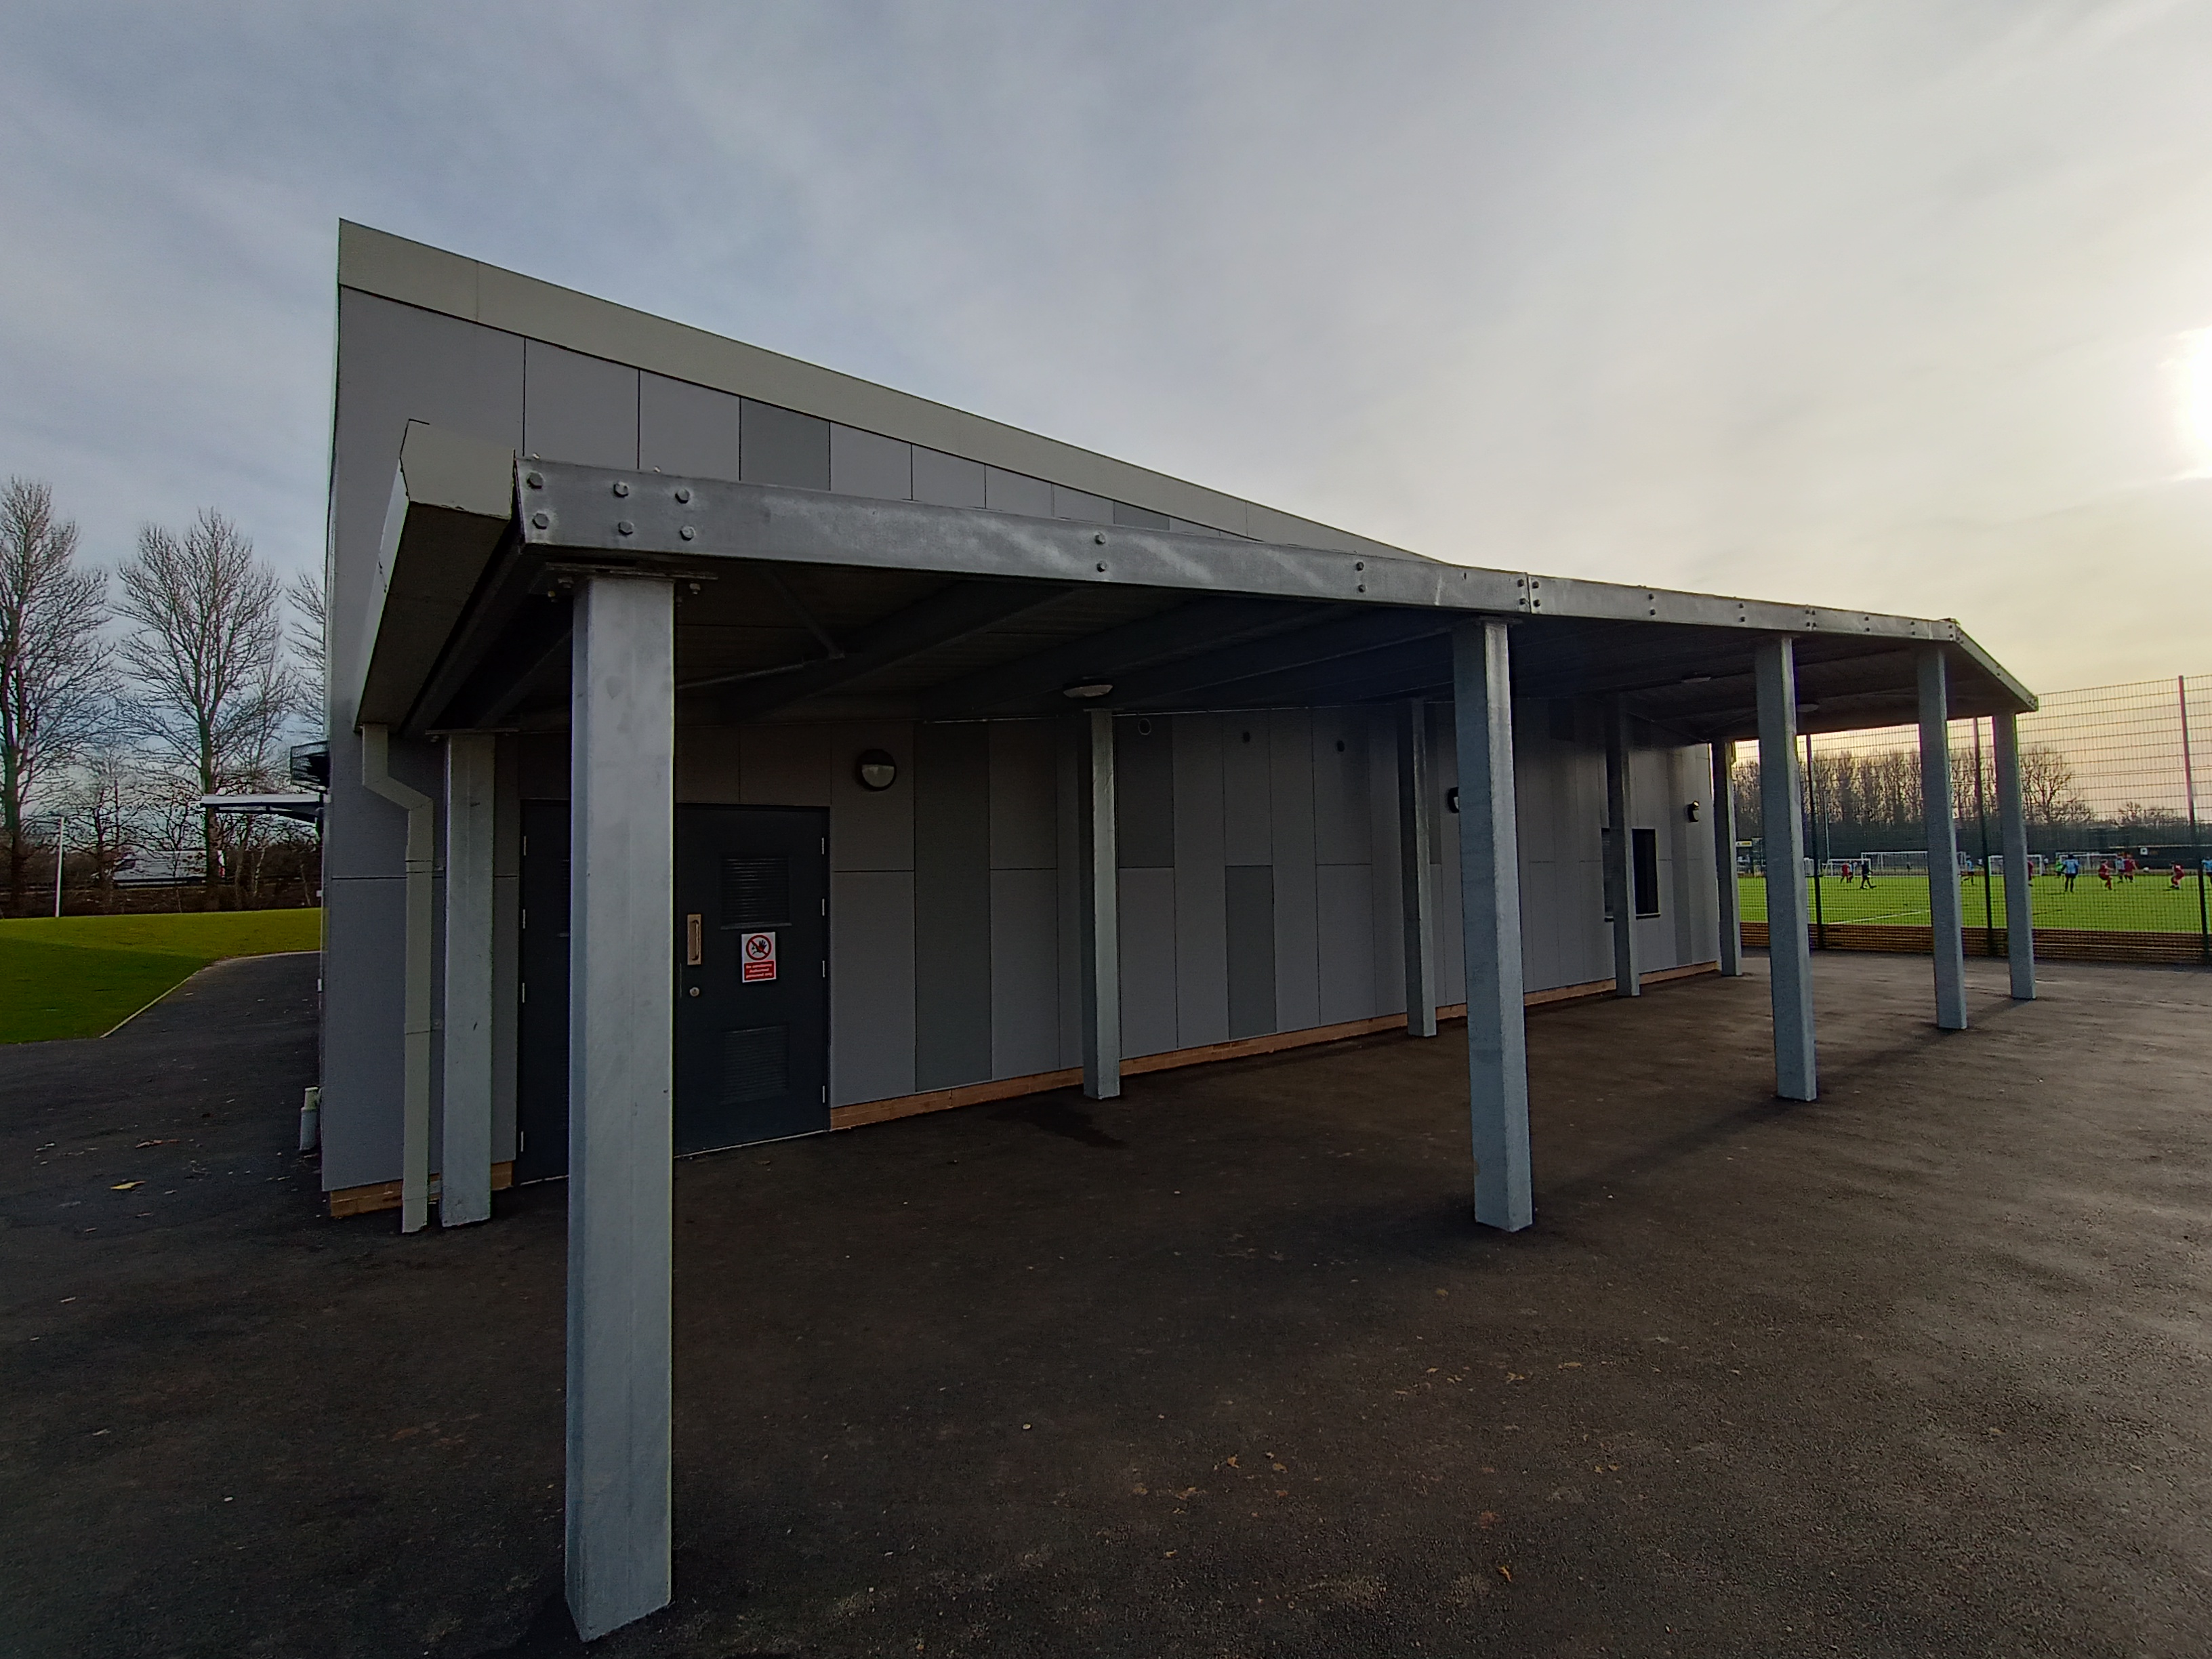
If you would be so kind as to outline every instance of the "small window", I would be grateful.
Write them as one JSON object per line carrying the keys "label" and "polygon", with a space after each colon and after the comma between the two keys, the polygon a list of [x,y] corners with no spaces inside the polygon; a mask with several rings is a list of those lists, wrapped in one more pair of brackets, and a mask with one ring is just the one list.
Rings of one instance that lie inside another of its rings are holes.
{"label": "small window", "polygon": [[1632,829],[1632,876],[1635,912],[1640,917],[1660,915],[1659,886],[1656,830],[1645,828]]}
{"label": "small window", "polygon": [[[1656,917],[1661,914],[1656,829],[1632,828],[1631,877],[1634,902],[1634,914],[1639,917]],[[1604,856],[1610,858],[1612,832],[1609,829],[1600,830]],[[1604,920],[1610,924],[1613,917],[1610,894],[1605,900]]]}

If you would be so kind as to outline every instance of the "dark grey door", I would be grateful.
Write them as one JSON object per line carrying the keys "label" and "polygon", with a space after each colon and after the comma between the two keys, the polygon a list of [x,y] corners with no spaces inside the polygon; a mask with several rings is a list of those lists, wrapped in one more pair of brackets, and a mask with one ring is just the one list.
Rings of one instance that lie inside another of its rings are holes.
{"label": "dark grey door", "polygon": [[823,1131],[827,1128],[827,813],[818,809],[742,806],[678,807],[675,1057],[676,1142],[680,1153]]}
{"label": "dark grey door", "polygon": [[567,1169],[570,808],[567,801],[523,803],[517,1086],[517,1148],[514,1179],[524,1182],[563,1176]]}
{"label": "dark grey door", "polygon": [[[673,1114],[676,1149],[679,1154],[827,1130],[827,813],[817,809],[678,805],[676,814],[676,911],[671,927],[675,986]],[[566,801],[524,804],[516,1181],[560,1176],[567,1172],[569,807]]]}

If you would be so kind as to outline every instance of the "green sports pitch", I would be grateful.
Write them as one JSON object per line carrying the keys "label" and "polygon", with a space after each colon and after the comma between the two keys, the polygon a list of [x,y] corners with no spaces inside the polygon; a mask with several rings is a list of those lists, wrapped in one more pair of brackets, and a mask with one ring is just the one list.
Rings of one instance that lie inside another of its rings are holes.
{"label": "green sports pitch", "polygon": [[212,962],[232,957],[320,949],[322,912],[301,909],[0,920],[0,1043],[101,1036]]}
{"label": "green sports pitch", "polygon": [[[2046,928],[2195,933],[2201,928],[2197,879],[2186,874],[2178,888],[2162,870],[2138,873],[2131,882],[2115,877],[2109,890],[2092,870],[2077,878],[2069,894],[2057,875],[2038,876],[2032,882],[2033,925]],[[1930,925],[1929,883],[1925,874],[1877,874],[1871,887],[1825,876],[1819,884],[1819,915],[1829,924]],[[1976,875],[1960,880],[1962,921],[1966,927],[2005,926],[2005,880],[2001,877],[1986,884]],[[1762,877],[1739,878],[1741,917],[1749,922],[1767,919],[1765,878]],[[1814,882],[1807,880],[1808,915],[1814,915]]]}

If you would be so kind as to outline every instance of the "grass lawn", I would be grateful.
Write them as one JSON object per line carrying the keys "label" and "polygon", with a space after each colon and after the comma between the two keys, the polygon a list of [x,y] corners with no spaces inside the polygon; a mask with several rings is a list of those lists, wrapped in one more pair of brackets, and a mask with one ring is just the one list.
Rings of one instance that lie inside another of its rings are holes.
{"label": "grass lawn", "polygon": [[[2039,927],[2183,933],[2197,933],[2200,925],[2197,884],[2192,878],[2173,890],[2165,872],[2138,875],[2133,882],[2116,881],[2109,893],[2092,872],[2077,878],[2073,894],[2064,893],[2060,878],[2045,875],[2032,881],[2033,923]],[[1820,911],[1827,923],[1929,924],[1928,882],[1924,876],[1878,874],[1871,889],[1824,878],[1820,884]],[[1767,919],[1765,879],[1746,876],[1739,879],[1740,902],[1744,920],[1763,921]],[[1984,882],[1977,877],[1961,881],[1963,921],[1967,927],[1980,927],[1984,920]],[[2004,926],[2005,883],[2000,877],[1988,893],[1987,906],[1996,927]],[[1809,915],[1813,883],[1807,881]]]}
{"label": "grass lawn", "polygon": [[317,908],[28,919],[0,921],[0,1042],[13,1042],[100,1036],[211,962],[235,957],[319,949],[322,913]]}

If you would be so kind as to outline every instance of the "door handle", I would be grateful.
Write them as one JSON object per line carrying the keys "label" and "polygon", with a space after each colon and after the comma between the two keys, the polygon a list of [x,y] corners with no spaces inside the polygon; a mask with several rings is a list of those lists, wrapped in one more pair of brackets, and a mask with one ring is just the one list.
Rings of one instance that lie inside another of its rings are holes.
{"label": "door handle", "polygon": [[702,913],[690,913],[685,916],[685,966],[696,967],[702,964]]}

